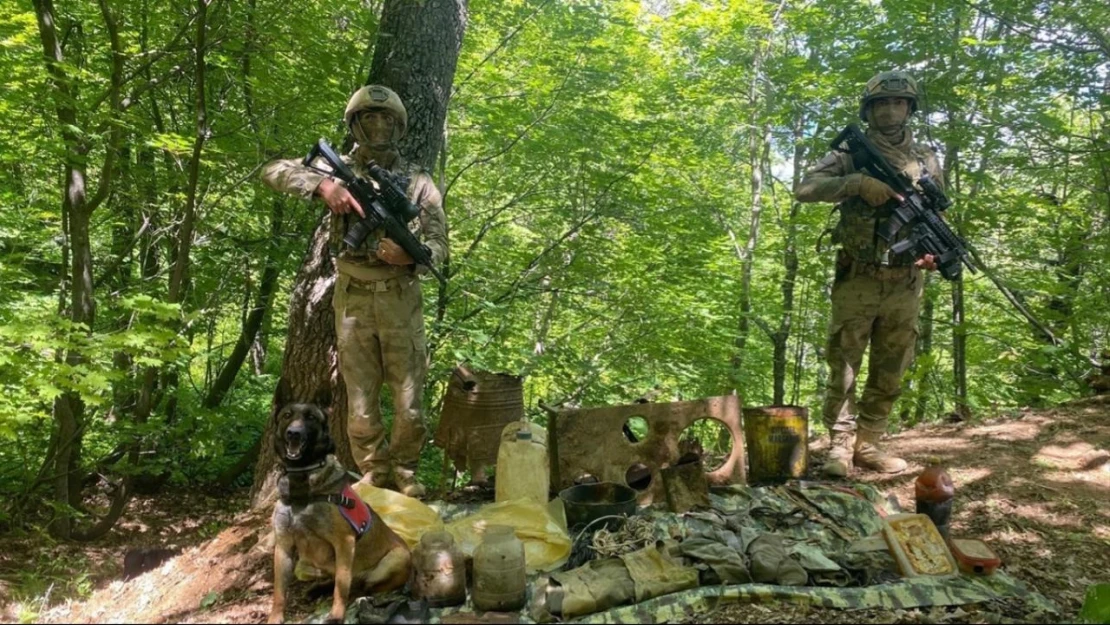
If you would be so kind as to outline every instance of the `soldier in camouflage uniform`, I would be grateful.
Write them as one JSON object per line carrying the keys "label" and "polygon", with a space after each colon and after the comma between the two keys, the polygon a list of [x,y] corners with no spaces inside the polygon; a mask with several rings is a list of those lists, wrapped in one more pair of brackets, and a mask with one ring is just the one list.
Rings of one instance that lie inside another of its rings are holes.
{"label": "soldier in camouflage uniform", "polygon": [[[414,478],[425,436],[422,395],[427,365],[420,276],[426,272],[396,243],[376,230],[358,249],[349,249],[341,240],[364,212],[342,183],[302,166],[298,159],[270,161],[263,170],[262,178],[269,187],[310,200],[319,196],[331,210],[331,248],[344,250],[335,259],[338,274],[333,297],[340,369],[348,390],[348,431],[355,459],[366,480],[377,486],[388,486],[391,479],[399,492],[419,498],[425,490]],[[396,145],[407,130],[407,112],[395,91],[372,84],[357,90],[348,103],[344,118],[357,143],[345,160],[362,179],[370,180],[365,167],[371,161],[388,170],[411,177],[406,195],[422,211],[409,225],[431,250],[434,265],[440,265],[449,254],[441,194],[428,174],[400,158]],[[394,420],[389,445],[381,419],[380,392],[384,380],[390,387],[394,406]]]}
{"label": "soldier in camouflage uniform", "polygon": [[[930,254],[920,259],[894,254],[876,232],[900,197],[884,182],[855,170],[849,155],[832,151],[807,172],[794,192],[799,202],[835,202],[841,216],[831,239],[841,246],[837,254],[827,352],[830,369],[823,418],[832,438],[829,459],[821,470],[832,477],[845,477],[852,466],[885,473],[902,472],[907,462],[885,453],[879,445],[894,401],[901,393],[901,379],[913,356],[923,284],[922,269],[936,269]],[[867,82],[860,104],[860,118],[868,124],[866,134],[893,166],[915,181],[925,170],[943,187],[942,171],[933,149],[914,141],[906,122],[919,106],[916,81],[903,72],[882,72]],[[860,402],[855,401],[856,380],[867,345],[871,346],[868,377]]]}

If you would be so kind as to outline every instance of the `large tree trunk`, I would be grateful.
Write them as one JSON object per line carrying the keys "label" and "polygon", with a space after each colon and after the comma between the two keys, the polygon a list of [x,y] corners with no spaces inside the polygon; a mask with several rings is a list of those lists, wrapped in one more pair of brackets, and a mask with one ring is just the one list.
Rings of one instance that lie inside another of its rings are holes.
{"label": "large tree trunk", "polygon": [[378,38],[367,84],[382,84],[394,90],[404,103],[408,114],[408,132],[400,145],[400,152],[408,160],[419,164],[429,171],[433,170],[438,152],[442,146],[448,103],[452,91],[454,76],[468,17],[468,0],[386,0],[383,8]]}
{"label": "large tree trunk", "polygon": [[[380,33],[367,83],[382,84],[396,91],[407,108],[409,130],[399,149],[405,158],[431,170],[442,142],[448,103],[468,15],[467,0],[437,0],[430,2],[411,0],[387,0],[382,13]],[[346,466],[354,467],[346,432],[347,414],[346,389],[338,372],[332,303],[334,284],[334,266],[328,254],[326,220],[315,233],[308,253],[296,279],[292,300],[281,380],[275,393],[271,416],[289,401],[317,401],[330,396],[332,416],[330,427],[339,451],[339,458]],[[265,506],[271,502],[276,476],[275,455],[273,449],[274,421],[271,417],[261,442],[251,494],[254,507]]]}
{"label": "large tree trunk", "polygon": [[[346,433],[347,407],[345,386],[339,373],[332,302],[335,274],[333,263],[327,250],[329,217],[325,216],[314,232],[312,243],[296,278],[290,304],[288,331],[280,381],[274,395],[271,416],[284,405],[291,402],[310,402],[327,405],[331,412],[330,431],[336,443],[338,458],[347,466],[354,466]],[[271,418],[260,441],[251,495],[253,506],[263,506],[269,504],[276,483],[275,456],[273,449],[274,422]]]}

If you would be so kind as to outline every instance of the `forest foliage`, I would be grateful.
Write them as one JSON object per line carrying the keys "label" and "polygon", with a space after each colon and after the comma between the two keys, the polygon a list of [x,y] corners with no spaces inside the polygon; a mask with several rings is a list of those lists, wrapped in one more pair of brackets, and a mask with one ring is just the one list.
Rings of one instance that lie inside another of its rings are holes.
{"label": "forest foliage", "polygon": [[[791,190],[798,175],[826,153],[832,136],[857,118],[863,82],[879,71],[905,68],[923,84],[926,98],[913,128],[942,158],[955,204],[949,215],[995,278],[1054,338],[1033,327],[984,271],[963,280],[962,314],[954,315],[953,284],[931,277],[916,361],[895,411],[894,428],[940,419],[962,406],[975,417],[1081,396],[1099,350],[1110,346],[1110,11],[1094,0],[1065,3],[1026,0],[780,1],[738,0],[474,0],[449,106],[445,146],[433,175],[444,192],[452,255],[447,293],[425,289],[431,368],[425,402],[434,423],[447,376],[457,363],[524,376],[526,409],[541,419],[538,403],[623,404],[652,391],[657,402],[738,393],[746,406],[786,403],[808,407],[816,428],[823,392],[832,254],[825,231],[835,220],[828,205],[794,203]],[[281,365],[290,289],[323,205],[279,196],[259,183],[259,168],[268,158],[302,156],[319,137],[342,143],[342,106],[368,74],[381,6],[374,0],[283,3],[270,0],[60,0],[53,5],[62,63],[46,62],[37,12],[48,0],[0,0],[0,477],[0,492],[21,505],[0,510],[0,524],[34,522],[47,500],[57,400],[69,392],[86,407],[78,470],[93,473],[137,440],[146,466],[172,484],[210,484],[256,441],[266,421]],[[86,174],[92,316],[74,315],[74,217],[64,198],[66,171]],[[211,396],[272,265],[278,272],[264,321],[227,395]],[[143,397],[147,379],[162,380],[154,397]]]}

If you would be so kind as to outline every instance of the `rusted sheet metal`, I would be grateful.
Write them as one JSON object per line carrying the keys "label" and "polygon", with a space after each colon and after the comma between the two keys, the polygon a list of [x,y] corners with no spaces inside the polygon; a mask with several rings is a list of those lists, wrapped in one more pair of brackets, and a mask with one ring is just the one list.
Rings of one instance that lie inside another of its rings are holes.
{"label": "rusted sheet metal", "polygon": [[[677,462],[679,458],[679,439],[684,429],[699,419],[708,418],[720,421],[730,433],[732,447],[729,456],[720,467],[706,475],[708,484],[746,483],[746,467],[744,443],[741,427],[741,397],[730,395],[683,402],[637,404],[592,408],[567,409],[551,412],[548,427],[552,486],[559,490],[574,485],[576,478],[589,474],[599,479],[628,485],[628,473],[640,463],[650,471],[651,481],[646,488],[638,488],[640,504],[666,501],[660,470]],[[648,424],[648,431],[641,441],[631,443],[621,431],[628,418],[643,417]]]}

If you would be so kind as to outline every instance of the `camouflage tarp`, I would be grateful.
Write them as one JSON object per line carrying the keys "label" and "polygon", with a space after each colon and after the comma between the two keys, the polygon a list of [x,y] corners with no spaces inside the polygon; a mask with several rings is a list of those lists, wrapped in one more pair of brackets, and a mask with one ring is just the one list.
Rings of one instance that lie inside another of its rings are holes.
{"label": "camouflage tarp", "polygon": [[[829,609],[875,609],[902,610],[938,606],[956,606],[982,603],[1007,597],[1020,597],[1032,607],[1050,614],[1058,613],[1057,608],[1042,595],[1030,591],[1020,582],[1001,571],[989,577],[916,578],[895,583],[859,588],[786,587],[762,584],[748,584],[731,586],[703,587],[667,595],[636,604],[623,606],[565,622],[588,624],[661,623],[689,620],[694,616],[707,613],[720,606],[733,603],[752,603],[789,602]],[[432,609],[427,620],[431,623],[457,622],[464,615],[480,616],[465,608]],[[374,622],[373,618],[367,619],[368,599],[360,599],[348,612],[347,623]],[[523,623],[537,623],[530,611],[526,609],[511,621]],[[322,623],[326,608],[317,615]]]}
{"label": "camouflage tarp", "polygon": [[[797,482],[782,486],[762,488],[735,486],[711,494],[712,508],[675,516],[658,505],[639,511],[653,522],[658,540],[675,539],[711,534],[732,536],[730,544],[747,546],[760,533],[772,532],[795,543],[788,548],[810,573],[810,583],[837,584],[828,586],[784,586],[761,584],[704,586],[598,612],[565,622],[586,623],[656,623],[686,620],[725,604],[784,601],[831,609],[906,609],[977,604],[1017,596],[1032,608],[1049,614],[1059,614],[1055,606],[1041,595],[1032,592],[1002,570],[989,577],[952,576],[945,578],[922,577],[900,580],[886,551],[849,555],[849,546],[881,531],[881,514],[899,511],[873,487],[857,486],[855,490],[838,485]],[[529,581],[529,605],[518,614],[500,616],[496,622],[548,622],[554,619],[545,606],[547,576],[534,576]],[[480,622],[480,616],[472,612],[469,605],[458,608],[434,609],[425,617],[429,623]],[[384,622],[382,607],[374,608],[370,601],[362,598],[348,609],[347,622]],[[441,515],[455,516],[469,511],[467,506],[442,506]],[[326,615],[326,607],[311,620],[319,623]],[[830,571],[840,564],[846,569]]]}

